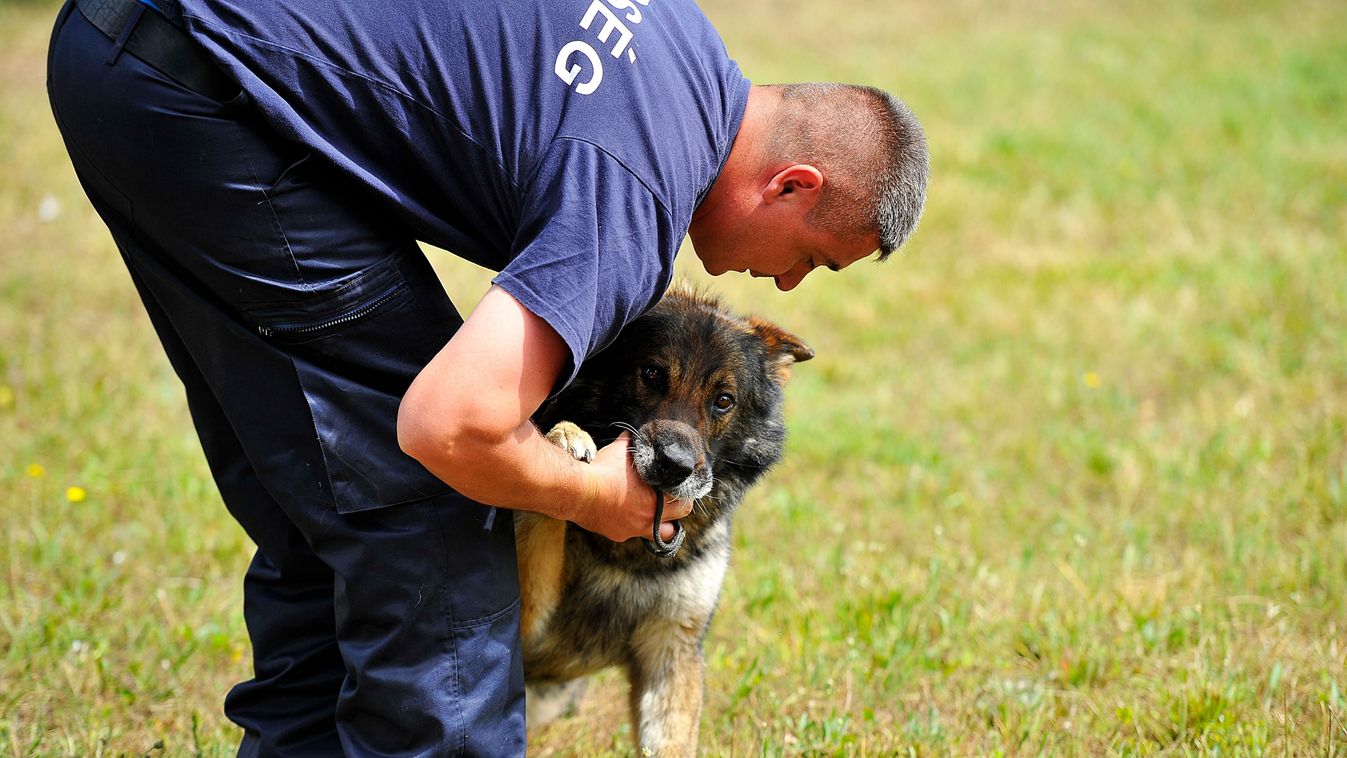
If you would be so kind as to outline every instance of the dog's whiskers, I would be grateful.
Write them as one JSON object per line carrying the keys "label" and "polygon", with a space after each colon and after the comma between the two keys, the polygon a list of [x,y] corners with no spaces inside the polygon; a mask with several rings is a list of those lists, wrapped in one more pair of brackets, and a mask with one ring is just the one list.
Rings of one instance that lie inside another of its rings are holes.
{"label": "dog's whiskers", "polygon": [[762,464],[748,461],[744,461],[738,460],[721,455],[719,459],[745,468],[756,469],[761,469],[766,468]]}
{"label": "dog's whiskers", "polygon": [[633,435],[634,440],[645,443],[646,441],[642,432],[632,425],[622,421],[615,421],[608,424],[610,426],[615,426],[629,432]]}
{"label": "dog's whiskers", "polygon": [[707,518],[711,518],[711,512],[710,507],[703,500],[712,500],[712,498],[707,497],[705,498],[699,498],[693,501],[693,512]]}
{"label": "dog's whiskers", "polygon": [[700,507],[700,514],[708,518],[712,517],[711,508],[719,505],[722,499],[709,494],[714,491],[717,484],[716,477],[712,476],[710,482],[710,486],[707,490],[707,494],[693,500],[693,510],[695,514]]}

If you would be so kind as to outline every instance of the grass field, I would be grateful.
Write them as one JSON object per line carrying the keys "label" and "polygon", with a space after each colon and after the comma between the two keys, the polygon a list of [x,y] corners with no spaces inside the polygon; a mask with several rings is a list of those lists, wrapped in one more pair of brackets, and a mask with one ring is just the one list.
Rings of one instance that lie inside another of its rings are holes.
{"label": "grass field", "polygon": [[[856,80],[893,89],[926,123],[935,165],[927,213],[914,241],[889,263],[813,277],[787,297],[763,283],[723,278],[710,285],[736,307],[772,317],[811,341],[819,358],[798,368],[790,394],[791,452],[740,513],[735,561],[710,635],[702,746],[708,755],[1347,755],[1347,3],[860,1],[715,0],[705,7],[752,80]],[[219,710],[224,691],[250,673],[239,582],[252,548],[217,500],[174,379],[107,236],[76,186],[45,103],[42,62],[53,5],[0,2],[0,752],[24,755],[231,754],[238,735]],[[536,755],[628,753],[621,681],[605,676],[580,715],[535,734]],[[487,275],[436,253],[452,294],[467,307],[485,286]]]}

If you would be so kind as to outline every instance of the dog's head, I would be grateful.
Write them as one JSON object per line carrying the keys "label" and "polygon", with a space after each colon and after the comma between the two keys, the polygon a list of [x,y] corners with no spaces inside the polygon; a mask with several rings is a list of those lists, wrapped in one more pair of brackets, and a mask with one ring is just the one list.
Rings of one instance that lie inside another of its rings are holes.
{"label": "dog's head", "polygon": [[571,420],[586,428],[601,446],[625,430],[632,431],[632,454],[637,471],[647,483],[677,498],[691,500],[709,498],[714,506],[734,505],[747,487],[781,457],[785,434],[782,412],[782,390],[794,363],[813,358],[813,351],[798,338],[764,320],[737,318],[710,298],[673,290],[652,310],[625,328],[613,344],[585,364],[576,379],[546,414],[551,420]]}

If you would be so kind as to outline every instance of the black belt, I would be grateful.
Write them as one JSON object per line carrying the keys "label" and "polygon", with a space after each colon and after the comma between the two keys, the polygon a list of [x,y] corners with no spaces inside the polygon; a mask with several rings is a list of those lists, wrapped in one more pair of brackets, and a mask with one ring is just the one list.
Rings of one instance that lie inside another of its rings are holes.
{"label": "black belt", "polygon": [[228,101],[237,96],[242,89],[220,69],[201,46],[190,38],[186,32],[173,24],[153,9],[138,0],[76,0],[76,6],[86,19],[117,44],[109,58],[111,64],[123,48],[154,68],[188,88],[218,101]]}

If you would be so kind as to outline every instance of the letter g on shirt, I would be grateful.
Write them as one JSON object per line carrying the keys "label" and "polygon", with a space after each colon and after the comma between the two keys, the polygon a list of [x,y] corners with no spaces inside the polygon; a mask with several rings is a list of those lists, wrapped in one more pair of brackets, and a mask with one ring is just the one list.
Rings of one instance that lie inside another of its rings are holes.
{"label": "letter g on shirt", "polygon": [[579,53],[589,60],[592,74],[588,80],[576,84],[576,92],[584,96],[595,92],[602,80],[603,71],[601,61],[593,47],[582,41],[571,41],[562,47],[556,59],[554,71],[567,85],[574,84],[582,71],[582,67],[578,63],[574,64],[569,63],[571,55]]}
{"label": "letter g on shirt", "polygon": [[[589,30],[598,16],[602,16],[604,21],[597,31],[598,42],[607,43],[615,31],[618,37],[610,50],[612,57],[620,59],[624,50],[630,63],[634,63],[636,59],[635,50],[628,47],[634,36],[630,28],[615,14],[612,8],[630,11],[625,15],[626,21],[635,24],[641,23],[642,16],[635,3],[647,7],[651,0],[593,0],[579,22],[581,28]],[[554,72],[566,85],[574,85],[577,94],[588,95],[597,90],[602,81],[603,71],[602,59],[592,45],[582,40],[575,40],[565,44],[558,53],[554,66]],[[587,80],[576,83],[584,69],[575,58],[577,54],[587,60],[591,74]]]}

